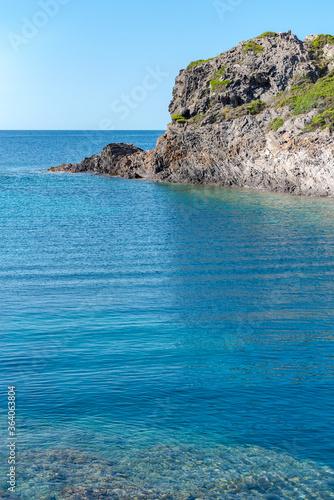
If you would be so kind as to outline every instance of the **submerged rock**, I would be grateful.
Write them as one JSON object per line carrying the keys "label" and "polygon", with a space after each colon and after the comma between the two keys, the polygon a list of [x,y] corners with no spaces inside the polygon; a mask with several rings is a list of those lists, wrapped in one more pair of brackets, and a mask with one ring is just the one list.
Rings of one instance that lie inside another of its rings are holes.
{"label": "submerged rock", "polygon": [[193,62],[176,77],[170,109],[172,120],[163,136],[159,138],[155,150],[144,152],[132,145],[110,144],[102,152],[75,165],[62,165],[52,170],[103,173],[131,178],[149,178],[157,181],[261,188],[294,194],[325,196],[334,196],[334,85],[334,38],[329,35],[308,36],[303,42],[290,32],[277,34],[269,32],[246,42],[240,42],[238,46],[209,60]]}
{"label": "submerged rock", "polygon": [[21,450],[18,466],[18,486],[17,497],[22,500],[34,498],[41,500],[84,500],[110,499],[125,500],[189,500],[193,499],[210,500],[267,500],[311,498],[321,500],[334,499],[334,491],[332,487],[334,471],[310,461],[298,461],[286,454],[254,446],[220,446],[202,448],[197,446],[154,444],[148,448],[131,448],[122,450],[110,449],[110,457],[117,454],[119,459],[109,462],[109,458],[81,449],[65,447],[57,447],[41,450]]}

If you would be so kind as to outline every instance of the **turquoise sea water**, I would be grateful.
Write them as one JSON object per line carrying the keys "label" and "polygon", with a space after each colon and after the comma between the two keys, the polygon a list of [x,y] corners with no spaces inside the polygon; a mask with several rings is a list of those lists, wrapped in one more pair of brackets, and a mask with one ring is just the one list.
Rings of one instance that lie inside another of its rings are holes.
{"label": "turquoise sea water", "polygon": [[149,150],[162,132],[0,132],[0,218],[1,388],[0,414],[3,443],[7,436],[7,385],[17,386],[18,478],[16,495],[6,493],[7,450],[2,447],[0,498],[48,500],[73,499],[254,499],[334,498],[334,321],[333,314],[334,200],[296,197],[238,189],[162,184],[82,174],[49,173],[47,168],[97,153],[109,142],[130,142]]}

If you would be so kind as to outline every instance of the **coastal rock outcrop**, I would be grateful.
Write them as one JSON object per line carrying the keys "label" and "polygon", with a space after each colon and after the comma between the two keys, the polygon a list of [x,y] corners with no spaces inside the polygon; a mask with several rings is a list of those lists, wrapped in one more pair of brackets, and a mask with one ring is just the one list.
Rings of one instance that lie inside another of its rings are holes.
{"label": "coastal rock outcrop", "polygon": [[118,143],[116,144],[110,144],[103,148],[100,154],[84,159],[81,163],[75,164],[70,163],[61,165],[50,169],[52,171],[61,170],[76,173],[83,173],[88,172],[100,174],[105,174],[113,176],[122,176],[130,178],[139,178],[139,177],[134,168],[134,157],[143,153],[142,149],[131,144]]}
{"label": "coastal rock outcrop", "polygon": [[78,172],[94,172],[133,178],[148,178],[165,182],[211,184],[226,186],[246,186],[296,194],[308,194],[320,196],[334,196],[334,77],[334,37],[327,35],[311,35],[301,42],[294,34],[268,32],[249,41],[240,42],[238,46],[211,59],[193,62],[177,76],[173,92],[173,98],[169,108],[173,119],[163,136],[159,138],[155,150],[145,152],[131,145],[108,145],[101,153],[76,165],[62,165],[54,170],[68,170]]}

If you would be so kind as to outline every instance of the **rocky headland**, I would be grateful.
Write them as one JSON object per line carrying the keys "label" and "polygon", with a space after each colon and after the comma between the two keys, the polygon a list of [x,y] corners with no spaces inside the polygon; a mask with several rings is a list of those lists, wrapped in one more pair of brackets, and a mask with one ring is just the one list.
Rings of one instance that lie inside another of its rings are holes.
{"label": "rocky headland", "polygon": [[101,153],[76,164],[61,165],[50,170],[78,172],[91,172],[131,178],[147,178],[158,181],[177,183],[212,184],[223,186],[244,186],[301,195],[334,196],[334,37],[329,35],[310,35],[303,42],[290,32],[284,33],[267,32],[251,40],[240,42],[238,46],[211,59],[195,61],[179,73],[174,86],[173,97],[169,108],[172,120],[164,134],[159,138],[155,149],[145,152],[131,144],[108,144]]}

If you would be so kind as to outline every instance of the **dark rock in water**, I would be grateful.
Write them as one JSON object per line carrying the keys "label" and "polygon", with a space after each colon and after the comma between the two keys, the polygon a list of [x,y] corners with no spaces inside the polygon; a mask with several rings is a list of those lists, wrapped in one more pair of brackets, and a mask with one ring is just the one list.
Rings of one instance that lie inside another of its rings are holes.
{"label": "dark rock in water", "polygon": [[105,147],[101,153],[76,164],[63,165],[50,170],[62,170],[74,172],[92,172],[131,178],[149,178],[157,181],[247,187],[305,195],[334,196],[334,85],[334,38],[326,35],[307,37],[303,42],[290,32],[277,34],[269,32],[246,42],[240,42],[238,46],[207,61],[196,61],[180,72],[176,80],[170,109],[172,121],[164,135],[160,137],[154,150],[145,152],[134,146],[125,144],[111,144]]}
{"label": "dark rock in water", "polygon": [[85,172],[122,176],[133,178],[140,178],[141,176],[133,169],[132,164],[134,160],[130,161],[129,157],[143,153],[143,150],[131,144],[118,143],[120,144],[109,144],[103,149],[99,155],[95,155],[89,158],[85,158],[81,163],[75,164],[63,164],[56,168],[52,168],[51,170],[69,171],[74,173]]}

